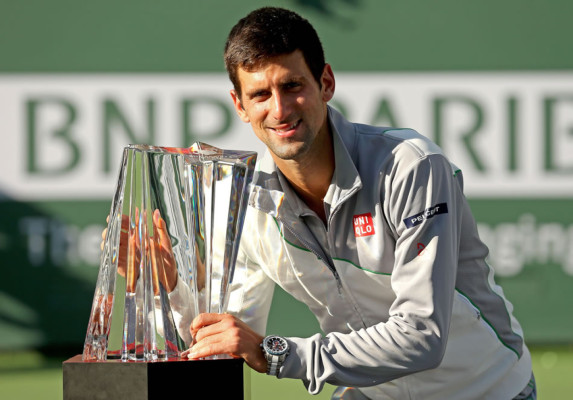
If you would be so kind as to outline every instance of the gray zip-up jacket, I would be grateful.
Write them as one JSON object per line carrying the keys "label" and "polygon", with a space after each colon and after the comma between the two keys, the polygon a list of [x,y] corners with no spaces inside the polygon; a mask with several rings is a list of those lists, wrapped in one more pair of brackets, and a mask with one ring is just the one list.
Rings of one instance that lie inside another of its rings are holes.
{"label": "gray zip-up jacket", "polygon": [[309,338],[287,338],[292,348],[278,376],[303,380],[310,393],[318,393],[325,383],[356,387],[369,398],[416,399],[511,399],[526,385],[531,375],[531,361],[520,326],[512,314],[512,307],[494,281],[493,272],[486,262],[488,251],[478,236],[475,222],[463,193],[462,173],[449,162],[437,146],[413,130],[375,127],[347,122],[337,111],[328,108],[335,152],[335,175],[325,200],[327,215],[326,226],[298,199],[267,153],[260,161],[246,218],[237,265],[237,274],[246,274],[246,283],[240,295],[232,295],[230,308],[259,332],[263,332],[275,283],[309,307],[327,336],[316,335]]}

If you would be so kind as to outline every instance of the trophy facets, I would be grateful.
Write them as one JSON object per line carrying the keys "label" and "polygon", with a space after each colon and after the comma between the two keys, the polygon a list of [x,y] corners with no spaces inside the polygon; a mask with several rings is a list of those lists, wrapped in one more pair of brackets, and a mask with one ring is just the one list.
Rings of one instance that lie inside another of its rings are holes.
{"label": "trophy facets", "polygon": [[222,312],[226,310],[247,202],[249,184],[252,180],[257,154],[253,152],[224,150],[199,142],[187,148],[160,147],[145,145],[132,145],[125,147],[116,192],[112,203],[105,240],[103,245],[99,272],[82,356],[83,360],[151,361],[176,359],[190,344],[189,324],[196,315],[203,312]]}

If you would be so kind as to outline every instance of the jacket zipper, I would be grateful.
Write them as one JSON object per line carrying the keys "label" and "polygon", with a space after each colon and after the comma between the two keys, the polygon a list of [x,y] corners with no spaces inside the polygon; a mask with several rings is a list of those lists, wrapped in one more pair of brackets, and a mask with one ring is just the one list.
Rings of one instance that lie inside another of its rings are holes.
{"label": "jacket zipper", "polygon": [[[315,251],[312,248],[307,241],[303,239],[286,224],[282,220],[281,218],[277,216],[277,220],[281,221],[283,227],[284,227],[290,232],[312,253],[327,266],[332,273],[335,279],[337,286],[339,296],[349,302],[356,313],[360,318],[363,327],[366,328],[367,326],[365,322],[361,312],[358,306],[354,300],[350,295],[344,293],[347,291],[345,290],[341,279],[335,267],[325,260]],[[347,322],[347,326],[353,330],[354,330],[351,326],[350,327]]]}
{"label": "jacket zipper", "polygon": [[[341,209],[343,204],[361,188],[354,186],[345,196],[338,201],[336,207],[332,209],[330,214],[328,218],[327,226],[331,225],[331,223],[336,215]],[[366,329],[367,325],[361,311],[359,306],[350,292],[347,292],[346,297],[342,292],[341,295],[350,302],[355,312],[360,318],[363,327]],[[327,229],[327,238],[329,247],[334,247],[330,244],[332,243],[331,236],[331,229]],[[339,293],[341,289],[344,290],[341,279],[340,281],[340,286]],[[347,322],[347,326],[353,330],[351,326]],[[337,273],[337,277],[339,278]]]}
{"label": "jacket zipper", "polygon": [[305,240],[287,225],[279,216],[275,217],[281,222],[283,227],[285,228],[302,243],[306,246],[305,247],[327,266],[334,276],[336,281],[339,294],[342,295],[342,285],[341,280],[336,269],[335,269],[334,265],[332,265],[313,249],[306,240]]}

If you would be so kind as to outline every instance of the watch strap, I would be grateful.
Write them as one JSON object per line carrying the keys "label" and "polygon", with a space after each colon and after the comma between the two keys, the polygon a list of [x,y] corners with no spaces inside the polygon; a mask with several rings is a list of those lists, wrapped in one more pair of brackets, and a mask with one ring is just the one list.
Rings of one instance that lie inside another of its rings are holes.
{"label": "watch strap", "polygon": [[285,358],[285,355],[278,356],[276,355],[271,355],[267,354],[267,374],[269,375],[278,376],[279,371]]}

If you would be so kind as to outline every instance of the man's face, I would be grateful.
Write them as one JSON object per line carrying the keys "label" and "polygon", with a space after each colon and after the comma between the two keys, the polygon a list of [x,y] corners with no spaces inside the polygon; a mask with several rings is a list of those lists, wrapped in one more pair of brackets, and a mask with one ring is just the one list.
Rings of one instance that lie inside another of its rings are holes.
{"label": "man's face", "polygon": [[306,157],[313,156],[315,147],[328,132],[326,103],[331,99],[334,93],[334,78],[330,66],[326,65],[321,78],[321,87],[315,80],[300,51],[296,50],[292,53],[275,57],[257,69],[248,72],[239,67],[238,74],[241,91],[241,97],[233,90],[231,94],[238,114],[244,122],[249,122],[258,138],[270,149],[276,159],[302,161]]}

